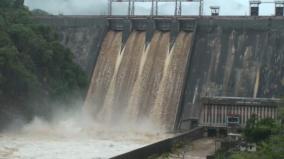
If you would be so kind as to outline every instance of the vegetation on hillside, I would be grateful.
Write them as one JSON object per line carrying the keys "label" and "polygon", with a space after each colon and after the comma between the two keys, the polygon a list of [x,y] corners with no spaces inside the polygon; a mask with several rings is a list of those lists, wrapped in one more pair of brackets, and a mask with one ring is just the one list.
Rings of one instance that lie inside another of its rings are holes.
{"label": "vegetation on hillside", "polygon": [[31,118],[34,115],[39,115],[46,114],[51,110],[51,106],[54,102],[67,104],[71,96],[85,89],[87,84],[86,76],[78,65],[73,62],[73,57],[70,51],[62,46],[58,40],[57,34],[51,28],[37,24],[32,19],[32,14],[24,5],[24,0],[0,0],[0,126],[13,116],[21,114],[27,119]]}
{"label": "vegetation on hillside", "polygon": [[250,120],[249,120],[246,128],[244,134],[247,141],[258,143],[257,152],[236,152],[230,155],[229,159],[283,159],[284,157],[284,129],[283,125],[284,113],[283,106],[280,106],[279,118],[282,122],[280,123],[271,119],[256,120],[256,117],[254,117]]}
{"label": "vegetation on hillside", "polygon": [[46,16],[51,15],[49,13],[43,10],[39,9],[35,9],[31,11],[32,15],[37,16]]}
{"label": "vegetation on hillside", "polygon": [[250,119],[247,122],[246,127],[244,131],[244,136],[247,142],[253,142],[257,143],[267,139],[272,135],[277,134],[279,131],[280,127],[278,123],[274,120],[270,118],[260,119],[258,119],[256,115],[252,115]]}

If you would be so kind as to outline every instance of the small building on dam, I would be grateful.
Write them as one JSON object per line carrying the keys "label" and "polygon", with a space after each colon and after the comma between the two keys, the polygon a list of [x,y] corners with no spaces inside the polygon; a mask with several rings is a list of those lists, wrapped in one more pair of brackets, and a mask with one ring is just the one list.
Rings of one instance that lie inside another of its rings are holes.
{"label": "small building on dam", "polygon": [[226,129],[232,127],[244,128],[248,119],[254,114],[258,119],[262,119],[269,118],[277,120],[278,112],[280,105],[280,100],[271,98],[267,99],[268,98],[251,98],[229,97],[206,97],[201,99],[201,112],[199,122],[199,126],[210,128],[221,128]]}
{"label": "small building on dam", "polygon": [[[284,17],[262,17],[258,16],[242,17],[210,17],[202,16],[198,17],[184,16],[175,17],[159,16],[75,16],[44,16],[34,18],[41,23],[54,27],[57,31],[62,43],[72,51],[76,61],[88,75],[90,80],[90,87],[86,98],[92,111],[109,120],[122,121],[122,118],[112,115],[113,113],[128,116],[134,121],[140,121],[144,119],[152,119],[167,129],[188,129],[192,123],[198,121],[197,125],[205,127],[223,127],[236,123],[243,127],[251,115],[255,114],[261,118],[277,118],[278,109],[281,105],[279,100],[275,98],[284,96],[284,44]],[[92,108],[92,104],[97,106]]]}

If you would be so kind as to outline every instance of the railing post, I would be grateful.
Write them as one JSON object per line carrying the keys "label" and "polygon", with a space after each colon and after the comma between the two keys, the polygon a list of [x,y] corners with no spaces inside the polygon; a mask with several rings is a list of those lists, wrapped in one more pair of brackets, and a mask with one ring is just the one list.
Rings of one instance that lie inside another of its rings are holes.
{"label": "railing post", "polygon": [[132,7],[130,8],[132,8],[131,12],[131,16],[134,16],[135,14],[135,0],[132,0]]}
{"label": "railing post", "polygon": [[114,0],[109,0],[108,3],[108,15],[111,16],[112,14],[112,1]]}

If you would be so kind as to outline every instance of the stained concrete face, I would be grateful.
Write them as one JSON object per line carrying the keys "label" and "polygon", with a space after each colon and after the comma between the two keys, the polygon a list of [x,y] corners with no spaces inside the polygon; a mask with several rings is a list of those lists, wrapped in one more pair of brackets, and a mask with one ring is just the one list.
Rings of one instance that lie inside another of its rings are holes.
{"label": "stained concrete face", "polygon": [[36,17],[35,19],[39,22],[43,24],[51,26],[56,29],[61,43],[65,46],[71,50],[74,55],[74,59],[76,63],[80,65],[83,70],[87,73],[89,77],[91,76],[93,69],[95,65],[99,50],[100,50],[102,42],[108,29],[107,24],[107,20],[103,18],[99,17],[85,16],[47,16],[45,17]]}
{"label": "stained concrete face", "polygon": [[244,18],[243,20],[200,20],[196,34],[194,48],[191,60],[188,77],[187,86],[184,101],[184,112],[188,112],[183,116],[192,117],[197,117],[199,110],[194,102],[198,103],[199,96],[221,96],[244,97],[266,97],[266,98],[283,96],[284,92],[284,47],[282,43],[284,39],[284,23],[280,21],[263,20],[248,20]]}

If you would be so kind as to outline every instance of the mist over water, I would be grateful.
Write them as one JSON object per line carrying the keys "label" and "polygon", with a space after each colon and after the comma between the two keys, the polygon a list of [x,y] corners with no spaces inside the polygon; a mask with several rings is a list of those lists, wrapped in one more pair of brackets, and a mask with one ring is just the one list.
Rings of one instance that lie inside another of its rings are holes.
{"label": "mist over water", "polygon": [[45,120],[39,117],[35,117],[33,121],[26,124],[11,126],[12,128],[0,134],[0,158],[11,159],[19,158],[20,159],[48,159],[52,158],[63,159],[76,159],[80,158],[84,159],[103,158],[101,159],[107,158],[127,152],[168,137],[170,135],[156,133],[140,129],[136,130],[109,126],[97,122],[88,117],[88,114],[80,109],[81,107],[67,111],[58,110],[51,120]]}
{"label": "mist over water", "polygon": [[[110,124],[105,124],[95,120],[90,116],[90,112],[86,112],[83,105],[79,104],[77,107],[73,107],[69,109],[62,109],[62,105],[58,105],[56,109],[53,110],[50,119],[46,119],[41,117],[35,117],[31,122],[27,123],[19,119],[9,126],[10,127],[0,134],[0,158],[7,159],[48,159],[52,158],[63,159],[88,159],[99,158],[103,159],[112,157],[141,147],[166,138],[172,135],[161,133],[151,127],[146,123],[139,128],[134,129],[126,124],[124,125],[120,125],[116,123]],[[82,103],[81,101],[77,103]]]}

